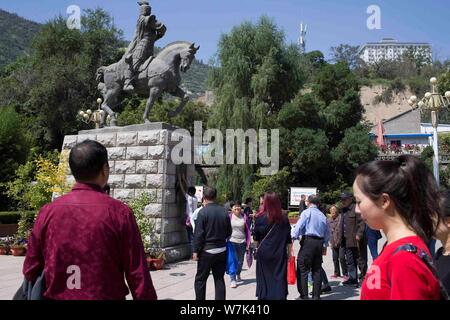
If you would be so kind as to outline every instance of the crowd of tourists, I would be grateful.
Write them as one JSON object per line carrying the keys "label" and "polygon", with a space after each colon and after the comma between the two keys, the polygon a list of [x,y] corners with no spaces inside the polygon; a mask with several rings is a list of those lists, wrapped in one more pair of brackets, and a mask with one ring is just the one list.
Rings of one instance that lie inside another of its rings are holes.
{"label": "crowd of tourists", "polygon": [[[360,287],[362,300],[430,300],[447,299],[450,288],[450,191],[440,191],[431,173],[422,161],[413,156],[403,155],[394,160],[374,161],[363,165],[357,169],[352,192],[342,190],[339,203],[327,207],[321,203],[320,194],[302,197],[297,224],[291,226],[278,194],[269,190],[259,197],[259,205],[254,206],[251,198],[222,205],[217,202],[217,190],[213,187],[205,186],[200,204],[195,195],[195,188],[184,186],[183,191],[186,196],[185,220],[192,249],[192,259],[198,263],[194,286],[196,300],[206,300],[206,282],[212,271],[215,287],[215,299],[226,300],[225,272],[230,278],[231,291],[243,283],[242,269],[256,264],[256,281],[255,296],[260,300],[286,300],[288,295],[288,281],[296,281],[299,300],[310,299],[309,290],[312,282],[312,298],[317,299],[332,290],[322,264],[324,255],[332,254],[334,268],[331,279],[341,279],[344,286]],[[29,297],[29,289],[41,285],[41,299],[125,299],[129,291],[134,299],[158,299],[148,270],[141,236],[133,213],[127,205],[109,196],[105,191],[109,175],[108,155],[104,146],[88,139],[72,148],[69,158],[70,168],[76,182],[71,192],[44,206],[38,215],[28,241],[28,250],[23,269],[25,281],[15,298]],[[84,271],[81,282],[69,288],[67,279],[69,266],[76,266]],[[299,241],[300,246],[294,271],[293,241]],[[435,238],[443,245],[436,253],[428,248]],[[382,251],[378,253],[378,242],[382,235],[387,239]],[[373,261],[368,267],[368,247]]]}

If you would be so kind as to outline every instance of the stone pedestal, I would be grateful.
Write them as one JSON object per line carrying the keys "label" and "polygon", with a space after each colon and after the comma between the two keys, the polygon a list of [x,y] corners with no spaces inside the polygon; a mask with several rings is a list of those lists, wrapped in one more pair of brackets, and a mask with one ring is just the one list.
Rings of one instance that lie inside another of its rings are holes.
{"label": "stone pedestal", "polygon": [[[143,192],[149,193],[156,200],[145,208],[145,213],[155,219],[157,226],[157,232],[160,233],[161,247],[166,251],[166,262],[171,262],[190,257],[191,250],[184,223],[185,198],[178,186],[177,173],[185,174],[189,185],[195,185],[195,164],[175,166],[170,157],[173,148],[179,141],[172,139],[172,135],[181,135],[177,132],[173,133],[177,128],[164,123],[152,123],[148,124],[80,131],[78,135],[65,136],[62,150],[69,150],[78,143],[88,139],[97,141],[104,145],[108,151],[110,170],[109,184],[111,188],[111,196],[122,201],[133,199]],[[68,179],[74,181],[74,177],[69,175]]]}

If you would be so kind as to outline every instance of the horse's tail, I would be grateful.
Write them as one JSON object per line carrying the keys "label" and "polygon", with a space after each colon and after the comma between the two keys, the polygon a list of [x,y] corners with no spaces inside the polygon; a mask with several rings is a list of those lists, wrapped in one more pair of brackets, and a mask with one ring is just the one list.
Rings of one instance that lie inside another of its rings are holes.
{"label": "horse's tail", "polygon": [[104,75],[106,68],[107,67],[103,66],[97,69],[96,77],[96,81],[100,83],[104,82]]}

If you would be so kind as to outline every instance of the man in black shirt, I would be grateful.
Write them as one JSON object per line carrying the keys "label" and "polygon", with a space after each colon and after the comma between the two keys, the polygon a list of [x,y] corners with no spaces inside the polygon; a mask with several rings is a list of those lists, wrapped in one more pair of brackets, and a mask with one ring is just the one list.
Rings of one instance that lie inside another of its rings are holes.
{"label": "man in black shirt", "polygon": [[365,224],[360,215],[355,212],[355,205],[353,202],[353,195],[348,192],[343,192],[341,195],[342,208],[341,229],[341,236],[342,234],[341,244],[345,249],[345,255],[347,263],[347,267],[349,274],[349,279],[343,282],[342,285],[356,287],[358,286],[358,278],[357,274],[358,262],[360,258],[358,247],[359,241],[364,238]]}
{"label": "man in black shirt", "polygon": [[301,197],[301,199],[299,205],[299,217],[303,211],[307,209],[306,200],[306,195],[302,194]]}
{"label": "man in black shirt", "polygon": [[227,257],[226,246],[226,240],[231,236],[232,232],[230,220],[227,212],[225,208],[215,203],[217,191],[213,188],[206,186],[203,195],[205,206],[198,214],[195,227],[193,246],[193,260],[198,261],[197,270],[194,287],[195,287],[196,300],[205,300],[206,296],[206,283],[211,270],[215,281],[215,300],[225,300],[225,286],[224,277],[226,266]]}

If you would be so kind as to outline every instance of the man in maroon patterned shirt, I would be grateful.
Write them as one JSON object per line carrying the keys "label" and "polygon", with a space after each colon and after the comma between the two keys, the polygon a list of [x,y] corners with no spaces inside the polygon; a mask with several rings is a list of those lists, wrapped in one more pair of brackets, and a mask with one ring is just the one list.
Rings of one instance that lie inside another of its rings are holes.
{"label": "man in maroon patterned shirt", "polygon": [[147,266],[142,240],[133,214],[130,208],[121,202],[110,197],[102,191],[107,182],[109,175],[108,157],[106,148],[98,142],[88,140],[77,145],[70,152],[69,163],[76,182],[71,192],[59,198],[42,208],[37,218],[28,243],[28,252],[22,269],[26,279],[33,282],[44,270],[45,284],[44,298],[63,300],[69,299],[86,300],[123,300],[129,292],[129,288],[134,299],[158,299]]}

